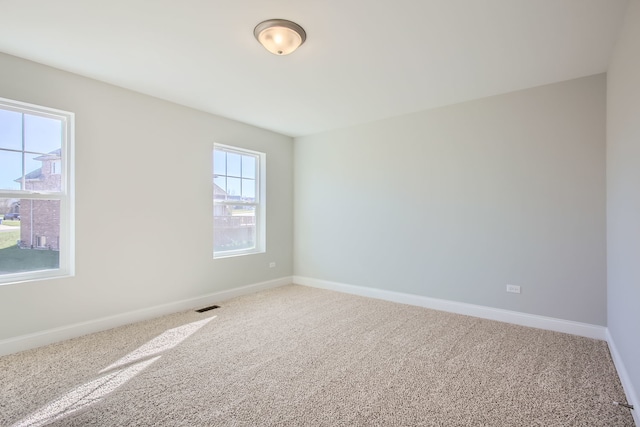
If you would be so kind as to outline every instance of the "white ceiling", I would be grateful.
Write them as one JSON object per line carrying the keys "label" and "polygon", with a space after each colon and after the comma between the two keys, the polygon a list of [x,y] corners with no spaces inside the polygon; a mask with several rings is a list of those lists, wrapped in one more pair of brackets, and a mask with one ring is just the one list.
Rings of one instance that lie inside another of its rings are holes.
{"label": "white ceiling", "polygon": [[[588,75],[605,72],[629,0],[213,0],[0,0],[0,51],[288,135],[299,136]],[[271,55],[254,40],[253,26],[270,17],[293,20],[305,28],[309,38],[299,50],[286,57]]]}

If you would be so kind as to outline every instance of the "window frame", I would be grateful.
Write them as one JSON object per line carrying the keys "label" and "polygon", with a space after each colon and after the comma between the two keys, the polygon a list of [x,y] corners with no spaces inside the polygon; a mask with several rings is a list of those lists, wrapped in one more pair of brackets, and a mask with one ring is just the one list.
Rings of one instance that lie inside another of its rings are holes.
{"label": "window frame", "polygon": [[214,196],[212,205],[214,214],[216,205],[223,206],[251,206],[255,207],[256,228],[255,235],[255,246],[251,248],[221,251],[215,249],[215,219],[212,220],[213,230],[212,236],[213,240],[213,259],[218,259],[263,253],[266,252],[266,154],[262,152],[224,144],[214,143],[212,154],[212,187],[216,176],[214,158],[216,150],[239,155],[249,155],[255,157],[256,161],[255,179],[256,183],[255,193],[255,202],[250,202],[234,200],[216,201]]}
{"label": "window frame", "polygon": [[[5,98],[0,97],[0,109],[59,120],[62,124],[60,167],[61,182],[59,191],[31,190],[20,190],[0,189],[0,198],[32,200],[58,200],[60,204],[59,245],[59,266],[55,269],[38,270],[0,275],[0,286],[36,280],[43,280],[75,276],[75,197],[74,168],[75,114],[71,112]],[[7,150],[23,153],[30,151],[24,149],[24,128],[23,131],[23,145],[22,150]],[[23,170],[23,185],[27,170]]]}

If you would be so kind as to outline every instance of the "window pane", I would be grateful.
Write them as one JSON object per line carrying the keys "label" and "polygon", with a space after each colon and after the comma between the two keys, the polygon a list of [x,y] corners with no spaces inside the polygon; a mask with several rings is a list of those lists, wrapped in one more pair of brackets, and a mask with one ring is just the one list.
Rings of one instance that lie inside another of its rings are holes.
{"label": "window pane", "polygon": [[43,153],[51,153],[59,155],[62,143],[62,123],[60,120],[25,114],[25,150],[28,151]]}
{"label": "window pane", "polygon": [[255,193],[256,195],[255,186],[255,180],[249,179],[242,179],[242,199],[246,201],[253,202],[255,201]]}
{"label": "window pane", "polygon": [[61,191],[61,177],[60,173],[51,173],[53,169],[52,164],[59,162],[60,156],[55,154],[44,155],[36,154],[25,154],[25,161],[26,172],[25,181],[25,190],[36,191]]}
{"label": "window pane", "polygon": [[22,114],[17,112],[1,109],[0,110],[0,148],[6,148],[22,150]]}
{"label": "window pane", "polygon": [[256,177],[255,172],[256,174],[256,158],[252,156],[242,156],[242,177],[245,178],[255,179]]}
{"label": "window pane", "polygon": [[214,251],[218,252],[249,249],[255,248],[256,244],[256,213],[255,206],[236,206],[214,205]]}
{"label": "window pane", "polygon": [[0,199],[0,212],[2,216],[2,222],[0,226],[0,276],[6,274],[20,272],[46,270],[59,268],[60,233],[60,200],[8,199]]}
{"label": "window pane", "polygon": [[216,176],[218,177],[214,177],[214,199],[219,200],[225,200],[227,195],[226,190],[226,177],[222,176]]}
{"label": "window pane", "polygon": [[40,170],[42,163],[35,159],[41,156],[40,154],[31,154],[29,153],[25,155],[25,174],[27,175],[28,179],[32,179],[40,175]]}
{"label": "window pane", "polygon": [[230,176],[241,177],[241,155],[233,153],[227,153],[227,175]]}
{"label": "window pane", "polygon": [[19,181],[22,175],[22,154],[20,153],[6,151],[0,150],[0,189],[11,190],[20,190],[20,182],[16,182],[17,179]]}
{"label": "window pane", "polygon": [[227,180],[227,187],[226,191],[229,199],[239,199],[241,196],[241,178],[233,178],[229,177]]}
{"label": "window pane", "polygon": [[218,150],[214,150],[213,160],[214,162],[214,175],[226,175],[226,152]]}

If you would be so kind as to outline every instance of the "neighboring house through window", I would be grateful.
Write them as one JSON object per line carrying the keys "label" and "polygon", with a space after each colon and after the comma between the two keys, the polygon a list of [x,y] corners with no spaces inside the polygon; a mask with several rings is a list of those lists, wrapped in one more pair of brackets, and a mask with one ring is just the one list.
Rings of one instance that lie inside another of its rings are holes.
{"label": "neighboring house through window", "polygon": [[61,168],[61,161],[59,160],[53,160],[55,161],[51,161],[51,168],[50,166],[51,175],[60,175],[61,171],[60,166]]}
{"label": "neighboring house through window", "polygon": [[265,211],[264,188],[265,154],[257,152],[219,144],[215,144],[213,154],[213,165],[214,237],[214,258],[265,252]]}
{"label": "neighboring house through window", "polygon": [[71,174],[73,122],[74,117],[71,113],[0,98],[0,219],[0,283],[69,275],[73,273],[73,226],[72,185]]}

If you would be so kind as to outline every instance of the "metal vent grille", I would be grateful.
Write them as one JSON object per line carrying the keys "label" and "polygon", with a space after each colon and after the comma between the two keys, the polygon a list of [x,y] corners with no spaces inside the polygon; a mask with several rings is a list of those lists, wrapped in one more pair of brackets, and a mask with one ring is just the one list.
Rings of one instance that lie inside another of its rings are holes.
{"label": "metal vent grille", "polygon": [[196,310],[196,312],[201,313],[215,309],[219,308],[221,307],[217,305],[214,305],[206,307]]}

